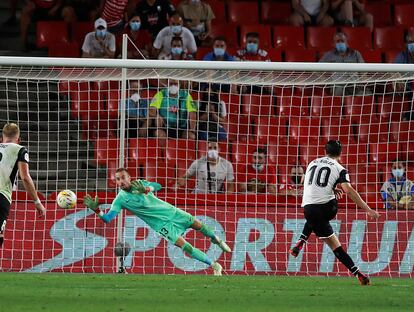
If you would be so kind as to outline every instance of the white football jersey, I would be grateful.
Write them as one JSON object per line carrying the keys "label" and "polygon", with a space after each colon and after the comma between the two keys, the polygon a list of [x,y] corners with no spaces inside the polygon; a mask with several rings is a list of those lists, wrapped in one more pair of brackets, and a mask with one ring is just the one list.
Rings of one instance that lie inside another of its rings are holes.
{"label": "white football jersey", "polygon": [[318,158],[309,163],[305,174],[302,207],[312,204],[323,204],[335,199],[334,190],[335,186],[339,183],[350,182],[349,175],[345,168],[335,160],[326,156],[321,158]]}

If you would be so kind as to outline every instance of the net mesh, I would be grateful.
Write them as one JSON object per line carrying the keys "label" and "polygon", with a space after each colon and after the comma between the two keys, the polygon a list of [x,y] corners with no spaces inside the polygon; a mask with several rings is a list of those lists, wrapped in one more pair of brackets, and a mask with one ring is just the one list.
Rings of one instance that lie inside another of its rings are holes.
{"label": "net mesh", "polygon": [[[116,194],[115,171],[120,164],[121,145],[125,156],[124,166],[128,168],[133,179],[140,178],[159,182],[163,187],[159,197],[195,215],[228,241],[233,250],[232,254],[224,254],[199,234],[191,230],[185,237],[188,241],[222,263],[229,274],[347,274],[346,269],[336,261],[329,249],[312,236],[304,252],[296,259],[288,255],[288,250],[299,237],[304,221],[301,205],[301,174],[311,160],[324,154],[323,145],[330,139],[338,139],[345,145],[341,161],[348,170],[353,184],[370,206],[381,211],[382,216],[379,222],[368,221],[348,198],[341,199],[339,216],[331,222],[341,241],[364,272],[388,276],[411,276],[414,263],[414,244],[412,203],[393,209],[386,209],[380,190],[383,184],[390,179],[394,160],[399,159],[405,167],[405,178],[414,181],[414,147],[412,113],[412,73],[382,72],[276,71],[153,69],[127,69],[126,74],[127,85],[125,106],[126,120],[121,119],[121,82],[125,73],[116,68],[0,66],[0,122],[18,122],[22,133],[22,144],[28,147],[30,158],[30,169],[42,199],[46,201],[48,212],[45,220],[36,219],[33,206],[19,181],[5,233],[5,243],[0,252],[0,268],[5,271],[115,272],[117,268],[113,249],[117,241],[129,242],[133,251],[124,259],[128,271],[135,273],[210,273],[207,267],[186,257],[180,249],[168,244],[140,220],[129,213],[122,216],[122,222],[105,225],[82,206],[81,200],[86,193],[99,195],[103,208],[107,208]],[[209,148],[207,140],[218,142],[220,156],[230,162],[223,178],[213,167],[212,185],[205,184],[211,191],[194,193],[198,180],[205,178],[206,172],[202,167],[180,187],[175,187],[180,177],[184,176],[195,160],[205,157]],[[69,188],[78,194],[78,204],[75,210],[62,210],[54,204],[57,192]],[[161,95],[172,104],[161,114],[169,114],[170,123],[160,122],[149,107]],[[258,172],[253,165],[263,149],[266,153],[264,170]],[[400,199],[414,191],[409,184],[405,189],[398,189],[395,195]],[[179,84],[179,100],[168,92],[173,84]],[[193,114],[180,114],[194,106],[197,112]],[[192,127],[192,135],[180,128]],[[161,136],[160,129],[167,137]]]}

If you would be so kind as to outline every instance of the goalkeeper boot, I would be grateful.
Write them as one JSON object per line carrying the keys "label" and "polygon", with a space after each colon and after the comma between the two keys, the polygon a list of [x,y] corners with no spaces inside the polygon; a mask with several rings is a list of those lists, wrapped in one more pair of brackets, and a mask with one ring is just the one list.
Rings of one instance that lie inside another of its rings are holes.
{"label": "goalkeeper boot", "polygon": [[225,241],[220,239],[216,236],[213,238],[211,238],[211,242],[219,246],[224,252],[228,252],[229,253],[231,252],[231,248],[227,245]]}
{"label": "goalkeeper boot", "polygon": [[213,262],[215,263],[212,263],[211,267],[213,268],[214,272],[214,276],[222,276],[222,266],[217,262]]}
{"label": "goalkeeper boot", "polygon": [[358,272],[357,275],[357,277],[361,285],[371,285],[371,283],[369,277],[364,274],[360,272]]}

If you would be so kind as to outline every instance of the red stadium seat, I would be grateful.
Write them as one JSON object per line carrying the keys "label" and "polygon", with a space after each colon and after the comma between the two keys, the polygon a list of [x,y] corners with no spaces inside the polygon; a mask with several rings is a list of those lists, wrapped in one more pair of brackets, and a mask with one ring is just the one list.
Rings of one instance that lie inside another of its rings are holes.
{"label": "red stadium seat", "polygon": [[269,52],[268,53],[268,56],[272,62],[281,62],[282,60],[282,50],[278,48],[272,48],[265,51]]}
{"label": "red stadium seat", "polygon": [[228,12],[229,22],[237,23],[242,25],[245,24],[259,24],[259,19],[258,2],[251,2],[241,1],[239,2],[232,2],[228,3]]}
{"label": "red stadium seat", "polygon": [[164,160],[164,150],[162,149],[160,140],[156,139],[148,138],[131,138],[128,143],[129,159],[138,161],[140,165],[145,165],[146,159],[159,159]]}
{"label": "red stadium seat", "polygon": [[260,46],[264,48],[268,48],[272,46],[271,26],[259,25],[255,24],[257,25],[241,25],[240,28],[240,40],[241,46],[245,46],[246,42],[246,37],[247,33],[254,32],[258,33],[260,37]]}
{"label": "red stadium seat", "polygon": [[286,119],[283,117],[263,117],[258,118],[256,122],[257,134],[259,144],[268,145],[274,145],[278,143],[287,143],[287,132]]}
{"label": "red stadium seat", "polygon": [[238,165],[239,164],[246,164],[250,162],[251,162],[251,154],[252,156],[254,149],[258,147],[257,146],[253,144],[243,143],[239,142],[239,143],[233,145],[233,160],[234,164]]}
{"label": "red stadium seat", "polygon": [[172,167],[176,167],[178,162],[186,162],[189,167],[192,161],[196,159],[196,145],[194,140],[178,139],[169,139],[166,141],[165,152],[165,158],[168,166]]}
{"label": "red stadium seat", "polygon": [[395,63],[395,58],[396,60],[397,55],[401,53],[401,50],[387,50],[389,51],[385,51],[385,62],[388,63]]}
{"label": "red stadium seat", "polygon": [[305,48],[304,35],[304,31],[303,27],[285,26],[276,26],[273,28],[274,40],[274,46],[279,47],[286,51],[289,51],[302,48]]}
{"label": "red stadium seat", "polygon": [[36,44],[38,48],[43,48],[48,47],[54,44],[69,44],[68,24],[66,22],[54,21],[38,21],[37,24],[37,31],[36,33],[37,37]]}
{"label": "red stadium seat", "polygon": [[393,121],[397,121],[401,120],[403,116],[408,110],[409,102],[405,101],[400,97],[394,96],[385,96],[379,98],[379,105],[378,109],[381,120],[387,121],[391,120]]}
{"label": "red stadium seat", "polygon": [[48,51],[48,56],[51,57],[64,57],[77,58],[81,56],[79,43],[75,42],[71,42],[73,43],[54,44],[50,44]]}
{"label": "red stadium seat", "polygon": [[376,50],[361,50],[359,51],[361,54],[363,58],[366,63],[382,63],[382,51],[378,49]]}
{"label": "red stadium seat", "polygon": [[197,50],[196,55],[196,59],[199,60],[203,60],[205,56],[206,55],[211,52],[212,52],[212,48],[210,47],[198,47]]}
{"label": "red stadium seat", "polygon": [[358,144],[351,142],[349,143],[343,144],[343,147],[341,155],[341,163],[346,165],[344,166],[346,167],[351,164],[357,164],[363,167],[367,167],[367,145],[363,144]]}
{"label": "red stadium seat", "polygon": [[404,29],[400,27],[382,27],[380,28],[375,28],[374,33],[374,42],[375,48],[379,49],[388,50],[403,49],[404,45]]}
{"label": "red stadium seat", "polygon": [[85,37],[89,32],[93,32],[95,30],[93,22],[73,22],[71,26],[71,40],[81,45],[83,44]]}
{"label": "red stadium seat", "polygon": [[342,143],[346,144],[355,142],[354,134],[349,119],[344,119],[337,117],[330,118],[323,118],[322,121],[321,133],[324,142],[327,142],[329,140],[337,140],[339,139]]}
{"label": "red stadium seat", "polygon": [[346,116],[352,121],[358,124],[361,118],[368,117],[375,113],[375,108],[376,104],[373,96],[348,96],[344,98],[345,117]]}
{"label": "red stadium seat", "polygon": [[317,145],[319,141],[320,135],[320,129],[319,120],[313,119],[309,117],[292,117],[289,121],[289,144],[294,145]]}
{"label": "red stadium seat", "polygon": [[234,24],[221,24],[215,23],[213,22],[211,26],[210,35],[213,39],[218,36],[223,36],[226,38],[227,42],[227,46],[230,46],[235,47],[239,46],[236,25]]}
{"label": "red stadium seat", "polygon": [[372,143],[369,145],[370,153],[370,162],[372,163],[376,163],[384,165],[389,163],[398,158],[399,154],[401,150],[399,148],[398,143],[394,142],[384,142],[382,143]]}
{"label": "red stadium seat", "polygon": [[395,5],[394,10],[394,17],[395,25],[400,26],[410,27],[414,26],[413,15],[414,17],[414,4],[401,4],[399,5]]}
{"label": "red stadium seat", "polygon": [[242,96],[243,109],[243,113],[247,115],[259,117],[257,116],[269,116],[274,115],[274,98],[270,95],[260,95],[251,94]]}
{"label": "red stadium seat", "polygon": [[402,144],[406,144],[409,142],[414,142],[414,138],[412,134],[414,133],[414,122],[406,121],[393,121],[390,125],[390,136],[391,134],[390,140],[393,142],[397,142],[402,145]]}
{"label": "red stadium seat", "polygon": [[98,138],[95,143],[94,154],[94,158],[97,165],[104,166],[108,166],[108,165],[110,161],[118,163],[119,152],[119,148],[120,144],[118,139],[116,139]]}
{"label": "red stadium seat", "polygon": [[346,34],[348,43],[349,45],[352,49],[363,50],[367,50],[372,49],[372,35],[371,30],[367,27],[341,27],[341,31]]}
{"label": "red stadium seat", "polygon": [[391,9],[390,4],[382,2],[368,2],[366,5],[366,11],[370,13],[374,16],[374,24],[376,27],[381,26],[388,26],[392,24],[391,13]]}
{"label": "red stadium seat", "polygon": [[175,169],[167,166],[165,162],[158,159],[148,159],[143,169],[145,179],[151,182],[156,182],[160,184],[164,188],[170,187],[174,185],[175,181]]}
{"label": "red stadium seat", "polygon": [[228,115],[229,114],[239,115],[239,114],[244,110],[240,109],[241,105],[241,99],[239,95],[238,94],[230,93],[220,93],[219,96],[219,100],[224,102],[226,105]]}
{"label": "red stadium seat", "polygon": [[332,27],[308,27],[307,30],[307,48],[316,49],[320,51],[325,51],[329,50],[333,48],[333,37],[336,31],[336,28]]}
{"label": "red stadium seat", "polygon": [[299,49],[301,48],[297,49],[287,50],[285,53],[285,61],[288,62],[316,62],[316,52],[315,50],[307,49]]}
{"label": "red stadium seat", "polygon": [[267,149],[269,160],[272,164],[279,166],[288,166],[298,164],[299,160],[300,149],[298,145],[282,144],[277,145],[268,145]]}
{"label": "red stadium seat", "polygon": [[361,144],[371,143],[384,142],[388,142],[388,138],[389,134],[388,129],[388,122],[381,122],[374,116],[370,116],[372,117],[361,118],[361,121],[355,126],[356,128],[357,141]]}
{"label": "red stadium seat", "polygon": [[293,95],[291,96],[287,96],[277,97],[277,103],[278,115],[283,116],[309,116],[309,98],[305,97]]}
{"label": "red stadium seat", "polygon": [[119,113],[120,94],[120,91],[116,90],[113,90],[108,93],[107,104],[107,108],[110,120],[111,119],[118,119]]}
{"label": "red stadium seat", "polygon": [[342,109],[342,97],[336,96],[312,96],[311,99],[311,117],[323,117],[340,116]]}
{"label": "red stadium seat", "polygon": [[226,9],[225,2],[219,1],[207,1],[207,2],[210,6],[215,16],[214,21],[213,19],[212,23],[225,23],[226,21]]}
{"label": "red stadium seat", "polygon": [[323,146],[321,145],[315,146],[317,145],[308,145],[310,146],[302,145],[304,146],[300,146],[300,164],[305,165],[316,158],[321,157],[325,155]]}
{"label": "red stadium seat", "polygon": [[251,121],[249,117],[245,116],[229,115],[228,122],[222,125],[225,129],[228,135],[229,140],[234,141],[246,141],[250,139],[251,139],[252,134],[251,127]]}
{"label": "red stadium seat", "polygon": [[288,19],[291,13],[291,4],[286,2],[281,2],[283,3],[271,1],[262,1],[261,6],[261,17],[262,23],[269,24],[288,24]]}

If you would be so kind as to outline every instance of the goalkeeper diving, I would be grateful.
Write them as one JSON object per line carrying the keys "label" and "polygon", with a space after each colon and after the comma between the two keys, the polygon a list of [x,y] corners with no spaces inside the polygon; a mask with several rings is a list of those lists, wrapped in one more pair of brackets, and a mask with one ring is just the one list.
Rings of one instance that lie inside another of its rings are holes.
{"label": "goalkeeper diving", "polygon": [[132,181],[127,169],[119,167],[116,171],[116,184],[121,189],[112,203],[109,212],[105,214],[99,209],[99,200],[97,196],[93,199],[88,193],[84,198],[84,205],[95,212],[105,223],[111,222],[122,209],[125,209],[141,219],[160,235],[170,242],[181,248],[184,252],[192,258],[207,264],[213,268],[214,274],[218,276],[222,275],[222,267],[218,262],[214,262],[202,251],[194,247],[183,238],[183,234],[189,228],[199,231],[205,236],[210,238],[211,242],[217,245],[225,252],[232,252],[228,245],[214,234],[213,230],[198,220],[190,214],[156,197],[153,192],[158,191],[162,188],[160,184],[143,180]]}

